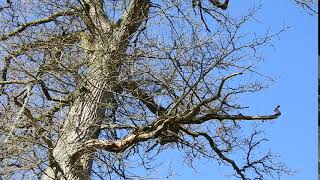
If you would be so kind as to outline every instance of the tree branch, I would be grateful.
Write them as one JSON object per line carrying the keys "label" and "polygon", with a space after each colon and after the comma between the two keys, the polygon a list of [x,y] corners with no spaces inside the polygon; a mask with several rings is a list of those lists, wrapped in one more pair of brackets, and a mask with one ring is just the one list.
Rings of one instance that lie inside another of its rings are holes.
{"label": "tree branch", "polygon": [[45,83],[41,80],[39,80],[39,82],[41,89],[43,93],[47,99],[47,100],[52,101],[64,103],[68,104],[69,102],[69,100],[56,99],[51,97],[47,87]]}
{"label": "tree branch", "polygon": [[127,11],[122,15],[121,20],[122,20],[119,28],[116,32],[115,38],[116,36],[117,40],[117,44],[121,45],[123,43],[122,47],[127,47],[127,45],[126,45],[129,41],[131,35],[136,32],[144,20],[147,19],[150,5],[150,0],[132,0]]}
{"label": "tree branch", "polygon": [[236,163],[236,162],[224,155],[223,153],[218,147],[213,140],[207,133],[201,132],[193,132],[185,128],[182,128],[181,126],[181,130],[189,135],[193,136],[191,137],[196,137],[201,136],[205,138],[209,143],[212,150],[214,150],[221,159],[229,163],[237,173],[239,176],[240,174],[241,179],[246,180],[248,180],[247,179],[240,168],[239,167]]}
{"label": "tree branch", "polygon": [[30,80],[26,81],[20,80],[11,80],[7,81],[0,81],[0,85],[13,84],[27,84],[35,82],[35,80]]}
{"label": "tree branch", "polygon": [[215,119],[218,120],[239,120],[244,121],[244,120],[248,121],[255,120],[273,120],[278,118],[281,114],[280,112],[276,112],[276,113],[271,115],[257,116],[246,116],[241,114],[237,115],[227,115],[211,114],[207,114],[200,117],[195,117],[191,119],[184,119],[182,123],[185,124],[200,124],[206,122],[206,121]]}
{"label": "tree branch", "polygon": [[128,125],[114,124],[109,124],[105,125],[101,125],[100,127],[101,131],[103,129],[137,129],[137,128],[136,126]]}
{"label": "tree branch", "polygon": [[25,84],[34,81],[27,81],[13,80],[7,81],[7,77],[8,71],[10,67],[10,61],[12,58],[16,58],[34,49],[49,49],[53,48],[67,44],[73,44],[80,40],[79,33],[81,32],[74,32],[76,33],[71,33],[67,34],[64,36],[56,36],[50,37],[46,40],[40,40],[20,45],[19,44],[19,49],[8,53],[9,54],[5,56],[3,60],[4,62],[4,66],[1,72],[2,72],[2,81],[0,81],[0,87],[1,89],[0,94],[2,93],[5,85],[8,84]]}
{"label": "tree branch", "polygon": [[144,103],[151,112],[156,115],[160,115],[165,113],[166,109],[160,105],[158,104],[154,101],[154,97],[148,94],[143,90],[139,88],[137,84],[135,82],[131,81],[132,82],[128,82],[123,85],[124,87],[129,89],[131,93],[135,96],[143,103]]}
{"label": "tree branch", "polygon": [[2,41],[7,40],[7,39],[16,35],[22,32],[28,28],[34,26],[38,26],[36,25],[47,23],[53,21],[57,18],[61,16],[73,15],[76,13],[73,11],[67,10],[69,11],[65,11],[59,12],[48,17],[34,21],[30,22],[28,22],[22,25],[15,30],[11,32],[7,33],[7,34],[0,37],[0,41]]}
{"label": "tree branch", "polygon": [[83,9],[85,14],[84,21],[86,24],[89,30],[93,33],[104,33],[110,31],[111,23],[108,18],[106,13],[104,11],[103,5],[103,1],[99,0],[78,0],[80,3]]}
{"label": "tree branch", "polygon": [[204,100],[198,104],[190,111],[184,117],[184,119],[187,119],[192,118],[198,114],[200,110],[201,107],[215,100],[216,100],[221,97],[222,90],[226,81],[229,79],[238,75],[240,75],[244,72],[240,72],[229,75],[223,78],[220,84],[217,92],[216,95],[213,96],[209,98]]}
{"label": "tree branch", "polygon": [[94,139],[86,141],[83,146],[78,148],[78,150],[70,157],[71,161],[75,161],[79,159],[78,158],[87,153],[91,153],[97,150],[97,149],[104,150],[110,152],[122,152],[124,151],[133,145],[139,142],[148,141],[146,140],[157,138],[157,135],[163,130],[164,126],[164,124],[168,121],[164,121],[161,125],[157,126],[154,130],[146,131],[134,131],[130,134],[125,137],[125,138],[118,140],[106,140]]}

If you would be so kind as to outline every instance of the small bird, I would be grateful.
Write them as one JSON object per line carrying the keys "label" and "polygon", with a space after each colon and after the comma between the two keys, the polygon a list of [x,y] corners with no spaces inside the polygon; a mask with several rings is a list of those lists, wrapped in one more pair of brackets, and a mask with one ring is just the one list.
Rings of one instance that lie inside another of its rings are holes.
{"label": "small bird", "polygon": [[278,106],[274,109],[274,111],[277,115],[281,115],[281,113],[279,109],[280,107],[280,105],[276,105]]}

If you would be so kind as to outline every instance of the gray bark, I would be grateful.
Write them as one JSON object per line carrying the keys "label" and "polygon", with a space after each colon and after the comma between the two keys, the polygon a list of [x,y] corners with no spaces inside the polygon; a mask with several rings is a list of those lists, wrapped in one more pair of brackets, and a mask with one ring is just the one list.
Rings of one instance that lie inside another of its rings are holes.
{"label": "gray bark", "polygon": [[[100,125],[104,117],[106,107],[109,100],[112,95],[108,89],[111,89],[110,84],[113,84],[109,78],[102,78],[105,72],[102,72],[103,68],[95,67],[90,70],[92,71],[88,77],[89,84],[86,88],[91,92],[86,93],[84,92],[79,92],[79,96],[76,98],[71,107],[63,128],[63,132],[53,152],[54,159],[58,163],[67,179],[89,179],[90,175],[92,159],[89,155],[76,159],[71,159],[71,157],[77,149],[79,149],[83,143],[91,139],[98,138]],[[50,174],[47,170],[48,174],[52,176],[52,169]]]}
{"label": "gray bark", "polygon": [[[121,59],[128,45],[131,35],[136,32],[143,21],[147,16],[149,5],[149,0],[135,0],[131,1],[128,11],[122,16],[122,22],[120,27],[111,35],[102,36],[101,31],[109,32],[108,23],[108,19],[102,15],[102,10],[100,1],[85,1],[81,1],[89,7],[87,11],[88,15],[84,19],[92,33],[99,33],[98,37],[95,41],[94,47],[96,51],[89,53],[88,57],[92,64],[89,70],[88,76],[86,77],[88,93],[80,93],[70,107],[70,110],[65,120],[62,133],[52,153],[54,164],[49,166],[43,176],[43,180],[54,179],[67,179],[78,180],[89,179],[93,161],[92,154],[83,154],[74,156],[75,152],[84,145],[86,141],[98,138],[101,123],[104,118],[106,109],[112,97],[113,87],[117,78],[117,68],[119,64],[123,63]],[[103,39],[108,39],[110,44],[104,44]],[[91,49],[93,48],[84,46],[85,49]]]}

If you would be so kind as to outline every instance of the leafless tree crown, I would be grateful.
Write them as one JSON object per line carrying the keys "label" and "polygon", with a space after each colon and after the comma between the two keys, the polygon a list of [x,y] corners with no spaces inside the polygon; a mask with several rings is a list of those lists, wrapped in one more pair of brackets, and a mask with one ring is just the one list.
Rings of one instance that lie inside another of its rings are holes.
{"label": "leafless tree crown", "polygon": [[266,87],[263,81],[270,79],[255,70],[256,64],[263,60],[260,53],[262,48],[271,45],[273,39],[281,32],[258,35],[241,30],[260,7],[253,7],[244,17],[231,17],[228,12],[228,7],[232,5],[232,1],[198,0],[126,0],[118,1],[104,0],[63,0],[59,1],[41,0],[9,0],[0,6],[0,56],[1,60],[0,103],[0,176],[6,179],[35,177],[45,179],[87,179],[91,178],[104,179],[136,179],[141,176],[134,173],[136,168],[144,167],[147,172],[155,172],[157,165],[157,155],[173,149],[179,150],[183,162],[192,167],[198,158],[211,159],[219,164],[231,167],[231,174],[241,179],[265,179],[271,177],[278,178],[281,174],[290,172],[285,165],[276,161],[277,157],[270,152],[258,154],[260,144],[267,140],[263,136],[263,132],[257,129],[249,132],[245,129],[250,121],[267,121],[277,119],[281,114],[279,106],[265,115],[248,115],[245,107],[238,98],[241,94],[259,91]]}

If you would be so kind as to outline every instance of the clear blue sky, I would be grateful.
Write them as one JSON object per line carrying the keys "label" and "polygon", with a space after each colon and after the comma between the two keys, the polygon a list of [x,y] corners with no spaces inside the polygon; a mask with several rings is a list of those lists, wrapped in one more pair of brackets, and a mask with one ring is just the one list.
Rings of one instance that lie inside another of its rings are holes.
{"label": "clear blue sky", "polygon": [[[317,116],[317,70],[318,56],[317,43],[318,39],[317,28],[317,16],[310,16],[294,4],[292,0],[286,0],[276,1],[264,0],[262,9],[258,14],[257,18],[261,23],[252,22],[251,31],[257,31],[262,28],[270,28],[275,31],[280,29],[284,23],[292,27],[289,30],[280,36],[280,39],[274,43],[275,46],[264,51],[265,62],[259,66],[259,71],[274,77],[278,80],[268,89],[243,98],[250,106],[252,112],[269,114],[277,104],[281,105],[282,116],[276,121],[272,123],[266,123],[265,129],[270,142],[264,146],[280,155],[282,160],[291,168],[297,171],[296,175],[281,178],[287,180],[306,180],[317,179]],[[205,180],[218,179],[235,179],[235,178],[224,176],[226,172],[230,172],[230,169],[226,169],[217,166],[216,162],[206,162],[200,161],[196,164],[197,172],[181,165],[181,161],[177,161],[178,157],[174,155],[175,151],[170,153],[165,153],[162,160],[168,160],[172,159],[172,165],[179,175],[168,179],[186,180],[197,179]],[[229,10],[238,13],[246,10],[251,1],[230,1],[231,3]],[[243,4],[247,4],[245,8]]]}

